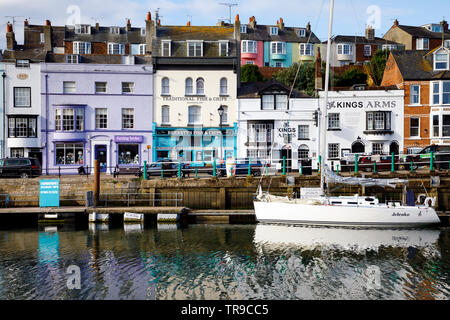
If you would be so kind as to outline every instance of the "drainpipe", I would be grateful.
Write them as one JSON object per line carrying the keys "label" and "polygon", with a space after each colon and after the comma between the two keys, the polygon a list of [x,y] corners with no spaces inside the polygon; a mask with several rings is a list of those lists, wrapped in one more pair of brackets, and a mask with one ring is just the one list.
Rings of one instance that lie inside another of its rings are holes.
{"label": "drainpipe", "polygon": [[45,160],[46,166],[46,175],[49,175],[49,154],[48,135],[48,73],[46,73],[45,76],[45,108],[46,108],[45,112],[46,116],[45,123],[45,133],[44,131],[45,137],[45,156],[46,162]]}
{"label": "drainpipe", "polygon": [[2,114],[3,120],[3,128],[2,147],[2,158],[5,158],[6,154],[5,149],[6,143],[6,74],[4,71],[2,75],[3,93],[3,110]]}

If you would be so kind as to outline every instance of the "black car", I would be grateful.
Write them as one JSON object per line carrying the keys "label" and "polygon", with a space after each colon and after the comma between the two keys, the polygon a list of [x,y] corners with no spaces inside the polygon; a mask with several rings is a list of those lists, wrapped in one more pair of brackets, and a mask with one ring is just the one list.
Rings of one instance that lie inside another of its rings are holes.
{"label": "black car", "polygon": [[411,162],[413,162],[413,169],[417,169],[419,167],[428,166],[430,162],[431,154],[433,151],[433,160],[436,168],[440,170],[441,169],[449,169],[450,161],[450,145],[432,145],[427,147],[426,147],[419,152],[415,154],[407,155],[404,159],[404,165],[403,165],[406,169],[410,169],[411,166]]}
{"label": "black car", "polygon": [[[163,177],[177,177],[179,170],[179,163],[175,161],[171,160],[160,160],[150,164],[147,168],[147,176],[161,176],[163,170]],[[182,177],[189,176],[189,165],[187,164],[181,163],[181,173]]]}
{"label": "black car", "polygon": [[7,158],[0,160],[0,177],[4,178],[5,177],[13,177],[30,178],[42,175],[41,166],[38,159],[34,158]]}

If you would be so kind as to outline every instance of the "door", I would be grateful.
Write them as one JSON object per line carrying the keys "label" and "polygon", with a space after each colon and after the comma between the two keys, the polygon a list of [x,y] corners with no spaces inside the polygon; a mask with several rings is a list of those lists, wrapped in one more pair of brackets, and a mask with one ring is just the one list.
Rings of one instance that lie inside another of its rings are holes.
{"label": "door", "polygon": [[283,169],[283,161],[284,157],[286,160],[286,164],[285,162],[286,168],[286,172],[291,172],[292,164],[292,151],[290,148],[284,147],[281,151],[281,158],[280,162]]}
{"label": "door", "polygon": [[39,150],[39,151],[30,150],[28,156],[30,157],[28,158],[33,158],[38,159],[39,163],[41,166],[42,168],[42,151]]}
{"label": "door", "polygon": [[100,172],[106,172],[107,170],[107,146],[105,145],[95,145],[95,160],[99,160],[100,164]]}

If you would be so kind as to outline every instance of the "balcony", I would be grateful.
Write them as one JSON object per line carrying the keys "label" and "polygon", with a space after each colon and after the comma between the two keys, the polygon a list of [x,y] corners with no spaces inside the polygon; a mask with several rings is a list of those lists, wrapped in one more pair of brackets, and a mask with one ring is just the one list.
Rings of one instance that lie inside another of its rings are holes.
{"label": "balcony", "polygon": [[337,54],[337,59],[340,61],[353,61],[354,59],[354,54],[352,53],[348,53],[350,54]]}
{"label": "balcony", "polygon": [[257,53],[241,53],[241,57],[244,59],[256,60],[258,55]]}
{"label": "balcony", "polygon": [[285,60],[286,58],[286,54],[284,53],[280,53],[282,54],[272,54],[271,57],[272,60]]}

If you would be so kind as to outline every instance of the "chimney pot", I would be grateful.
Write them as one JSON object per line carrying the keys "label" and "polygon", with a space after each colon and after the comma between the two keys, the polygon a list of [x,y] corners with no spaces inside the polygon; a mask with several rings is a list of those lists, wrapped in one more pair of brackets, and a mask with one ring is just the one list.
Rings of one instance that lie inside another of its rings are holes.
{"label": "chimney pot", "polygon": [[45,25],[47,26],[51,26],[51,24],[50,20],[46,20]]}
{"label": "chimney pot", "polygon": [[394,27],[398,27],[399,26],[399,22],[396,18],[394,22]]}
{"label": "chimney pot", "polygon": [[235,22],[240,22],[240,18],[238,13],[236,16]]}
{"label": "chimney pot", "polygon": [[151,12],[148,12],[147,15],[147,21],[151,21]]}
{"label": "chimney pot", "polygon": [[191,22],[189,20],[187,23],[188,28],[189,27],[191,26]]}
{"label": "chimney pot", "polygon": [[28,27],[29,24],[27,19],[25,19],[24,22],[24,27]]}
{"label": "chimney pot", "polygon": [[10,33],[8,32],[13,32],[13,28],[12,23],[11,25],[9,21],[7,24],[7,32]]}

